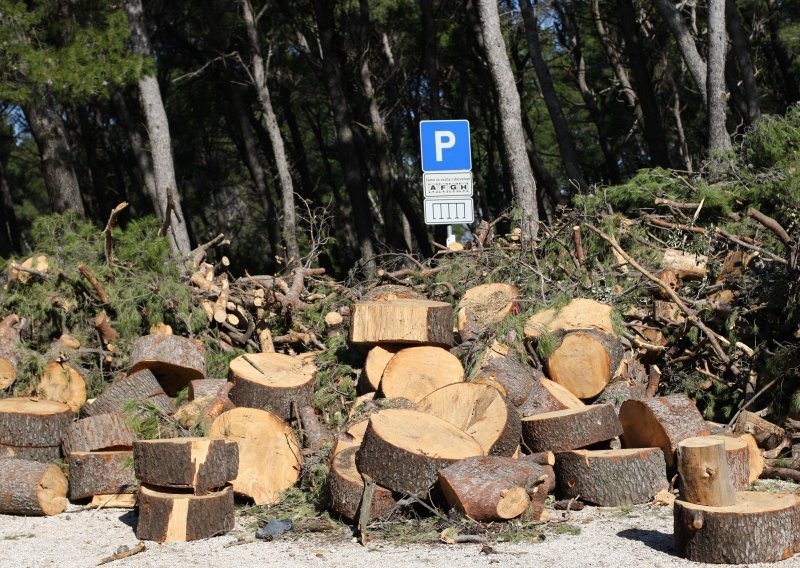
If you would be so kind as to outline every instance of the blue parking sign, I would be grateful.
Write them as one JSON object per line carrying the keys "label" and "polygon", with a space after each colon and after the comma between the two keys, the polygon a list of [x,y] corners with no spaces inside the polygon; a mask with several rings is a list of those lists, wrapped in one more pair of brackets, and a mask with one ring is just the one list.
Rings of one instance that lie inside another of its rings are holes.
{"label": "blue parking sign", "polygon": [[469,120],[428,120],[420,122],[420,138],[422,165],[423,172],[464,172],[471,171],[471,151],[469,125]]}

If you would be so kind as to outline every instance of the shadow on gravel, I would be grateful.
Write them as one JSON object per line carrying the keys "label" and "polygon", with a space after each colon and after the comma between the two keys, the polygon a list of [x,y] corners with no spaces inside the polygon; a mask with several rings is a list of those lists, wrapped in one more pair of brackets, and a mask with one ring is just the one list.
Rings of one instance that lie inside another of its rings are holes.
{"label": "shadow on gravel", "polygon": [[131,528],[135,531],[138,523],[138,510],[131,510],[119,516],[119,520]]}
{"label": "shadow on gravel", "polygon": [[676,551],[674,547],[674,535],[654,530],[632,529],[626,529],[617,533],[617,536],[630,540],[638,541],[651,548],[669,555],[677,557]]}

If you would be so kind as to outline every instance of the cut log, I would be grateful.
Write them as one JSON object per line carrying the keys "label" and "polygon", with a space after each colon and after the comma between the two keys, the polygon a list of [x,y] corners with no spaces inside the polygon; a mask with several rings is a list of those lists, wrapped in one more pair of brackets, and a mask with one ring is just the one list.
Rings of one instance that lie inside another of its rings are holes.
{"label": "cut log", "polygon": [[502,283],[491,283],[473,287],[467,290],[459,301],[459,308],[457,316],[457,328],[461,337],[465,341],[479,336],[491,325],[501,321],[510,314],[520,297],[520,291],[516,286]]}
{"label": "cut log", "polygon": [[621,405],[619,417],[624,431],[622,441],[625,448],[637,448],[660,447],[664,453],[667,470],[673,470],[675,466],[675,453],[678,443],[687,438],[698,436],[705,436],[709,434],[706,424],[693,401],[683,394],[675,394],[662,397],[639,400],[628,400]]}
{"label": "cut log", "polygon": [[236,478],[231,482],[236,493],[253,499],[256,505],[275,504],[280,502],[282,492],[295,484],[299,478],[302,465],[301,450],[293,430],[278,416],[268,411],[248,408],[236,408],[221,415],[214,421],[209,430],[209,437],[226,439],[237,443],[239,448],[239,464]]}
{"label": "cut log", "polygon": [[357,470],[368,475],[379,484],[391,490],[414,495],[420,495],[428,491],[436,481],[436,475],[439,470],[458,460],[484,454],[480,444],[470,436],[443,419],[419,411],[396,409],[387,409],[374,414],[370,418],[361,447],[356,456]]}
{"label": "cut log", "polygon": [[488,385],[473,383],[455,383],[433,391],[418,403],[417,410],[442,418],[473,437],[482,447],[486,455],[501,456],[512,456],[519,444],[521,436],[521,425],[519,415],[497,390]]}
{"label": "cut log", "polygon": [[677,463],[681,481],[681,495],[684,500],[690,503],[718,507],[730,506],[736,504],[736,494],[728,468],[724,442],[707,436],[687,438],[678,443],[677,452]]}
{"label": "cut log", "polygon": [[493,359],[506,357],[510,349],[509,346],[494,340],[491,345],[485,348],[475,359],[476,362],[474,366],[475,372],[473,377],[477,376]]}
{"label": "cut log", "polygon": [[492,357],[474,377],[471,382],[489,384],[493,386],[499,385],[501,394],[507,398],[512,405],[519,407],[527,400],[536,381],[543,376],[541,372],[521,362],[519,355],[515,350],[509,349],[506,356],[500,357]]}
{"label": "cut log", "polygon": [[156,323],[150,326],[149,333],[151,335],[173,335],[173,330],[171,326],[167,324],[161,323]]}
{"label": "cut log", "polygon": [[121,450],[129,450],[132,446],[134,437],[121,414],[113,413],[107,413],[85,418],[71,423],[63,442],[65,456],[78,451]]}
{"label": "cut log", "polygon": [[173,414],[173,418],[186,428],[199,428],[203,431],[206,431],[212,422],[223,413],[227,411],[232,410],[235,406],[228,396],[233,384],[224,380],[224,384],[215,396],[209,395],[193,399],[192,401],[182,406]]}
{"label": "cut log", "polygon": [[752,434],[759,446],[765,450],[772,450],[782,443],[786,437],[786,433],[784,429],[762,418],[756,414],[748,411],[742,411],[737,420],[734,426],[734,432],[741,434]]}
{"label": "cut log", "polygon": [[557,453],[555,469],[560,495],[566,498],[579,498],[583,501],[600,506],[615,507],[646,503],[652,500],[658,492],[669,488],[663,453],[660,448],[643,448],[641,449],[595,450],[579,450]]}
{"label": "cut log", "polygon": [[522,417],[526,417],[544,413],[573,408],[578,408],[586,405],[566,388],[555,382],[545,378],[540,378],[534,382],[530,394],[520,408]]}
{"label": "cut log", "polygon": [[666,249],[661,264],[662,269],[668,270],[676,274],[681,278],[704,278],[707,274],[707,267],[708,257],[703,255],[695,254],[673,249]]}
{"label": "cut log", "polygon": [[369,344],[386,343],[452,345],[453,337],[453,308],[449,303],[421,300],[395,300],[357,303],[353,305],[349,341],[354,344]]}
{"label": "cut log", "polygon": [[378,391],[380,380],[387,365],[397,352],[401,350],[404,346],[387,344],[388,345],[377,345],[371,348],[367,355],[364,366],[364,371],[358,383],[358,393],[363,394]]}
{"label": "cut log", "polygon": [[555,454],[550,451],[540,452],[529,454],[521,454],[518,452],[511,458],[515,459],[522,459],[536,464],[553,466],[556,462]]}
{"label": "cut log", "polygon": [[603,403],[612,404],[617,412],[618,412],[624,402],[628,400],[639,400],[647,397],[646,392],[646,386],[641,384],[632,383],[625,380],[610,383],[596,399],[594,403]]}
{"label": "cut log", "polygon": [[[350,447],[337,453],[331,461],[327,480],[330,505],[332,509],[347,519],[355,520],[358,514],[364,487],[363,480],[356,466],[356,453],[359,447]],[[376,485],[369,516],[370,521],[380,518],[392,510],[396,504],[396,500],[391,491],[383,487]]]}
{"label": "cut log", "polygon": [[612,405],[592,405],[540,414],[528,417],[522,419],[522,433],[524,442],[530,452],[542,452],[547,451],[560,452],[582,448],[596,443],[610,440],[622,433],[622,427]]}
{"label": "cut log", "polygon": [[136,340],[131,348],[129,367],[130,374],[146,369],[152,372],[168,395],[175,396],[193,380],[206,378],[205,351],[200,342],[183,337],[171,335],[158,334],[143,336]]}
{"label": "cut log", "polygon": [[4,318],[0,324],[0,391],[8,388],[15,382],[20,358],[19,343],[20,345],[20,335],[18,330],[15,326],[20,322],[18,315],[11,315]]}
{"label": "cut log", "polygon": [[784,493],[738,492],[735,505],[726,507],[712,507],[689,503],[679,499],[674,503],[674,529],[676,550],[679,555],[692,561],[719,564],[745,564],[780,561],[793,555],[800,549],[797,536],[800,531],[800,499],[797,495]]}
{"label": "cut log", "polygon": [[77,500],[101,494],[113,494],[132,493],[136,491],[137,485],[134,475],[134,468],[133,451],[72,452],[68,457],[69,473],[69,492],[71,500]]}
{"label": "cut log", "polygon": [[235,442],[221,439],[201,438],[173,438],[156,440],[142,440],[134,442],[133,447],[134,465],[136,478],[146,485],[174,489],[190,489],[196,494],[204,494],[210,491],[219,489],[237,477],[239,462],[238,446]]}
{"label": "cut log", "polygon": [[73,366],[57,361],[50,361],[45,366],[43,374],[39,381],[36,392],[37,396],[46,400],[50,400],[67,404],[73,412],[78,412],[86,402],[87,398],[86,384],[83,375]]}
{"label": "cut log", "polygon": [[293,418],[293,402],[299,407],[311,404],[317,368],[311,358],[294,357],[279,353],[260,353],[243,355],[230,362],[230,379],[233,384],[229,397],[236,406],[269,410],[286,420]]}
{"label": "cut log", "polygon": [[331,452],[331,458],[335,457],[340,452],[350,448],[359,448],[361,444],[369,422],[369,420],[365,419],[354,424],[338,437],[333,449]]}
{"label": "cut log", "polygon": [[378,286],[366,292],[362,301],[369,302],[406,300],[425,300],[424,295],[406,286],[389,284]]}
{"label": "cut log", "polygon": [[387,398],[405,398],[416,403],[432,392],[446,385],[463,382],[464,378],[464,369],[459,359],[448,351],[440,347],[426,346],[405,348],[396,354],[386,366],[380,384],[378,395]]}
{"label": "cut log", "polygon": [[[553,473],[551,466],[536,464],[530,461],[491,456],[493,457],[474,457],[459,461],[439,471],[438,480],[443,493],[449,504],[463,514],[478,522],[488,522],[515,518],[525,513],[534,501],[544,503],[548,493],[552,489],[551,484]],[[539,511],[539,518],[543,510],[543,505]]]}
{"label": "cut log", "polygon": [[544,334],[549,334],[558,336],[569,331],[578,330],[594,330],[611,335],[615,334],[611,315],[612,307],[592,299],[575,298],[568,305],[559,310],[552,308],[537,313],[527,320],[524,329],[526,339],[537,340]]}
{"label": "cut log", "polygon": [[132,400],[146,402],[154,406],[166,415],[172,415],[176,410],[174,404],[164,391],[154,375],[150,370],[145,369],[134,373],[113,382],[104,393],[82,409],[87,416],[94,416],[107,413],[122,413],[126,403]]}
{"label": "cut log", "polygon": [[65,404],[58,402],[33,398],[7,398],[0,400],[0,444],[11,446],[36,447],[60,447],[69,426],[72,416],[71,408]]}
{"label": "cut log", "polygon": [[100,509],[111,508],[115,508],[132,509],[136,507],[138,503],[138,490],[136,493],[110,494],[100,494],[93,496],[91,501],[87,507]]}
{"label": "cut log", "polygon": [[136,534],[138,539],[162,542],[182,542],[204,539],[224,534],[233,529],[235,521],[234,508],[234,494],[229,486],[219,491],[200,496],[182,493],[167,493],[142,485],[139,494],[139,518]]}
{"label": "cut log", "polygon": [[750,434],[741,434],[739,437],[745,441],[748,445],[749,473],[748,484],[751,484],[755,481],[760,478],[765,466],[765,461],[763,451],[758,446],[754,437]]}
{"label": "cut log", "polygon": [[0,459],[0,513],[7,514],[36,516],[55,515],[64,511],[68,505],[67,494],[67,480],[60,468],[53,464],[44,464],[39,462],[20,459]]}
{"label": "cut log", "polygon": [[708,439],[720,441],[724,445],[724,449],[730,480],[735,491],[743,491],[747,489],[751,483],[750,478],[750,449],[747,439],[743,436],[736,437],[725,435],[709,435]]}
{"label": "cut log", "polygon": [[217,396],[219,393],[229,382],[224,379],[198,379],[190,382],[188,394],[188,400],[191,401],[206,396]]}
{"label": "cut log", "polygon": [[546,365],[549,378],[563,386],[580,399],[592,398],[600,394],[609,382],[622,359],[624,350],[618,339],[613,335],[593,330],[571,332],[565,335],[556,349],[547,357]]}
{"label": "cut log", "polygon": [[5,458],[13,458],[22,459],[47,463],[60,459],[62,455],[60,446],[35,447],[29,446],[17,446],[0,444],[0,459]]}

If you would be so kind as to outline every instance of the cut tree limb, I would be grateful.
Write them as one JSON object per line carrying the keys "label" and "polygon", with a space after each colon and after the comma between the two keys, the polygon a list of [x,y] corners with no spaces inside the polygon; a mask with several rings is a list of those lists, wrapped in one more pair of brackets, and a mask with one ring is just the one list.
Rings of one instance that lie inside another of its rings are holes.
{"label": "cut tree limb", "polygon": [[72,418],[72,411],[68,405],[58,402],[33,398],[8,398],[0,400],[0,444],[11,446],[44,447],[61,446]]}
{"label": "cut tree limb", "polygon": [[117,413],[108,413],[88,417],[71,423],[64,439],[63,445],[65,455],[79,451],[93,451],[119,449],[131,449],[134,438],[123,417]]}
{"label": "cut tree limb", "polygon": [[677,452],[677,460],[681,483],[681,495],[684,500],[690,503],[715,507],[724,507],[734,505],[736,501],[736,494],[728,468],[724,442],[707,436],[688,438],[678,443]]}
{"label": "cut tree limb", "polygon": [[162,542],[182,542],[204,539],[224,534],[233,529],[235,521],[234,495],[230,486],[219,491],[200,496],[183,493],[166,493],[150,487],[142,486],[139,495],[139,518],[136,533],[138,539]]}
{"label": "cut tree limb", "polygon": [[0,459],[0,513],[8,514],[38,516],[59,514],[65,510],[68,504],[67,495],[67,479],[58,467],[53,464],[47,464],[20,459]]}
{"label": "cut tree limb", "polygon": [[69,468],[69,489],[70,499],[77,500],[98,495],[133,493],[138,489],[134,474],[133,455],[131,450],[120,451],[74,452],[69,455],[67,461]]}
{"label": "cut tree limb", "polygon": [[522,419],[522,431],[524,443],[531,452],[541,452],[548,451],[559,452],[586,447],[596,443],[610,440],[622,433],[622,427],[612,405],[604,404],[562,410],[530,416]]}
{"label": "cut tree limb", "polygon": [[352,310],[349,342],[356,344],[399,343],[406,344],[432,344],[448,346],[452,345],[453,333],[452,320],[453,316],[451,304],[424,300],[396,300],[394,301],[373,301],[353,304]]}
{"label": "cut tree limb", "polygon": [[734,425],[734,432],[742,434],[751,434],[755,439],[759,447],[767,450],[771,450],[777,447],[786,437],[786,431],[782,428],[762,418],[756,414],[745,410],[741,412]]}
{"label": "cut tree limb", "polygon": [[107,413],[122,413],[126,403],[133,400],[145,402],[153,405],[165,415],[170,415],[177,411],[171,399],[167,396],[156,378],[150,370],[144,369],[117,380],[110,385],[105,392],[84,407],[83,412],[89,416]]}

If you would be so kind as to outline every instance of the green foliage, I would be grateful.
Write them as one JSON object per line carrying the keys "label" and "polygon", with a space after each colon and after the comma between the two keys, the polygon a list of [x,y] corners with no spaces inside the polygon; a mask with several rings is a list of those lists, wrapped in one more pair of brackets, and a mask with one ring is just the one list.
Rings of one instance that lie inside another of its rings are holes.
{"label": "green foliage", "polygon": [[800,104],[796,104],[789,109],[784,116],[765,116],[747,133],[743,146],[743,155],[752,167],[759,169],[791,167],[797,168],[800,158]]}

